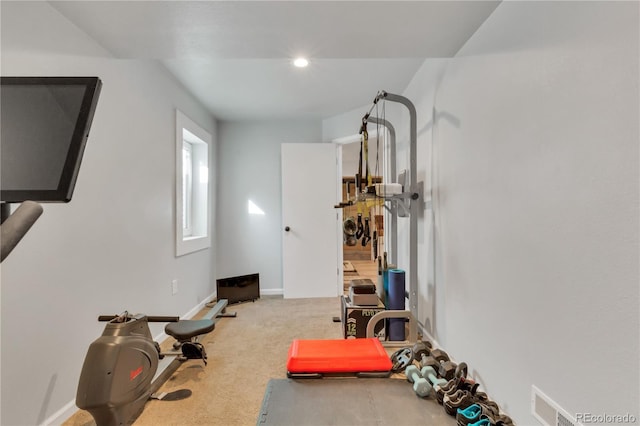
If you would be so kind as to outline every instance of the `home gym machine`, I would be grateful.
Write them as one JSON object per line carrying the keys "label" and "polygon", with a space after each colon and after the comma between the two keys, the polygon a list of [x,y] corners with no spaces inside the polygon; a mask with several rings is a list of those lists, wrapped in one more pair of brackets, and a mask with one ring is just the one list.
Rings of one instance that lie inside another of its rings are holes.
{"label": "home gym machine", "polygon": [[[191,395],[190,390],[180,390],[167,394],[156,394],[164,382],[171,377],[184,362],[191,359],[201,359],[206,365],[207,357],[204,346],[196,340],[199,336],[212,332],[219,317],[235,317],[235,313],[225,313],[228,300],[222,298],[199,320],[181,320],[177,317],[167,316],[147,316],[143,314],[132,315],[127,312],[119,315],[109,315],[99,316],[98,321],[108,321],[101,336],[90,345],[81,372],[76,398],[76,405],[90,413],[98,426],[116,426],[132,424],[142,411],[146,402],[150,399],[164,399],[171,400],[182,399]],[[176,339],[173,352],[161,352],[160,345],[152,339],[148,322],[169,322],[165,327],[165,333]],[[175,357],[164,369],[158,367],[165,357]]]}
{"label": "home gym machine", "polygon": [[[430,202],[424,202],[424,183],[417,179],[417,116],[415,107],[409,99],[400,95],[379,91],[376,96],[370,109],[363,117],[359,134],[366,138],[367,124],[371,123],[386,128],[389,136],[389,172],[391,181],[387,184],[369,186],[364,189],[357,187],[357,201],[372,199],[383,200],[385,209],[389,212],[390,226],[388,250],[384,254],[384,264],[398,264],[398,217],[407,218],[409,227],[407,282],[405,294],[409,304],[408,309],[404,310],[389,309],[379,313],[368,321],[368,326],[373,330],[368,330],[367,337],[374,337],[373,328],[381,319],[393,319],[393,321],[402,321],[409,320],[409,339],[404,341],[386,341],[384,346],[402,346],[418,338],[419,331],[415,319],[419,317],[418,308],[418,282],[417,278],[418,260],[417,256],[418,246],[418,217],[421,210],[430,208]],[[396,171],[397,159],[396,130],[386,118],[383,111],[382,117],[370,115],[378,108],[379,102],[388,101],[403,104],[409,112],[409,159],[408,170]],[[378,259],[380,270],[381,255]],[[381,133],[378,128],[378,138]]]}

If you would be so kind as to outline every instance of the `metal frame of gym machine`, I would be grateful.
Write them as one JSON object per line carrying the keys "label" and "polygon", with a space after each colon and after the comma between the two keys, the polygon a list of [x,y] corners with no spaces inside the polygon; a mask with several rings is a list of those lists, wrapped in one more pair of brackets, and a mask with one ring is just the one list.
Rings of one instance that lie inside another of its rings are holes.
{"label": "metal frame of gym machine", "polygon": [[[417,116],[415,107],[409,99],[403,96],[380,91],[375,97],[372,107],[362,120],[362,124],[373,123],[382,125],[388,129],[390,137],[390,172],[392,183],[397,183],[396,168],[396,137],[395,128],[385,119],[369,116],[380,100],[386,100],[404,105],[409,110],[410,124],[409,143],[410,141],[409,186],[408,191],[404,186],[401,194],[385,197],[385,201],[390,200],[390,207],[384,206],[391,214],[391,243],[390,258],[393,263],[397,264],[397,233],[398,217],[404,217],[409,216],[409,287],[408,292],[409,310],[386,310],[378,313],[369,320],[367,327],[367,337],[373,337],[376,323],[385,318],[409,318],[409,336],[408,341],[384,341],[385,346],[404,346],[408,343],[413,344],[419,339],[416,319],[418,315],[417,250],[417,222],[420,206],[424,205],[423,194],[424,182],[417,182]],[[408,201],[409,207],[405,206]]]}

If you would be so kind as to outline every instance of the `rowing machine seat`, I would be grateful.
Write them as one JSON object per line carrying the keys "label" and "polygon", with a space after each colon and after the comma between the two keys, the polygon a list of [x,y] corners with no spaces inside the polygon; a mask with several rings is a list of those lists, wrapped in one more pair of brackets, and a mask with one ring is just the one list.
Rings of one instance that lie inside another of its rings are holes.
{"label": "rowing machine seat", "polygon": [[165,332],[180,342],[188,341],[194,337],[211,332],[215,327],[215,322],[211,319],[203,319],[199,320],[182,320],[170,323],[165,326]]}

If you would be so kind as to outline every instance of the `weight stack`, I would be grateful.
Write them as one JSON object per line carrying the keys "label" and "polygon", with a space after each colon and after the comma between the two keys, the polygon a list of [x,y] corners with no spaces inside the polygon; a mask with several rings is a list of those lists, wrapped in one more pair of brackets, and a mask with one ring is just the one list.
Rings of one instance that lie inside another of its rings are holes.
{"label": "weight stack", "polygon": [[[392,310],[405,310],[405,271],[400,269],[391,269],[389,272],[389,276],[387,302],[387,309]],[[393,319],[389,319],[389,341],[405,341],[405,320],[401,318],[397,319],[391,318]]]}

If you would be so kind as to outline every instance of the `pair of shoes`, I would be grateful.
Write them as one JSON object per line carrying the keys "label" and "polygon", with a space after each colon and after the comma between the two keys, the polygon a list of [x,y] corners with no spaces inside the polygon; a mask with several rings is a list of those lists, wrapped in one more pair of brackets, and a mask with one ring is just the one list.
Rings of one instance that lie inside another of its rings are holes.
{"label": "pair of shoes", "polygon": [[500,415],[494,420],[496,425],[497,426],[514,426],[513,420],[508,416],[506,415]]}
{"label": "pair of shoes", "polygon": [[489,419],[485,417],[473,423],[469,423],[468,426],[496,426],[492,423],[491,423]]}
{"label": "pair of shoes", "polygon": [[453,378],[443,385],[436,388],[435,391],[436,398],[439,404],[443,404],[444,395],[449,392],[453,392],[458,389],[460,384],[463,379]]}
{"label": "pair of shoes", "polygon": [[482,414],[479,421],[472,424],[468,424],[468,426],[514,426],[512,419],[508,416],[503,414],[503,415],[496,414],[494,415],[486,414]]}
{"label": "pair of shoes", "polygon": [[498,416],[500,410],[498,404],[488,398],[485,392],[476,392],[474,396],[476,399],[476,403],[482,406],[483,410],[482,414],[486,414],[492,416]]}
{"label": "pair of shoes", "polygon": [[[472,405],[479,405],[477,416],[473,419],[477,420],[484,415],[488,416],[497,417],[500,411],[499,406],[493,401],[489,399],[486,393],[477,391],[479,384],[468,382],[460,383],[459,389],[445,393],[443,400],[443,404],[446,412],[451,415],[457,417],[457,413],[465,410]],[[466,424],[473,420],[471,416]],[[462,420],[464,422],[464,414]]]}
{"label": "pair of shoes", "polygon": [[467,426],[476,422],[481,419],[481,416],[497,416],[499,412],[498,406],[495,402],[487,400],[485,403],[477,402],[464,409],[458,408],[456,416],[458,426]]}
{"label": "pair of shoes", "polygon": [[445,410],[448,414],[455,417],[458,410],[459,409],[463,410],[467,408],[471,405],[475,403],[475,399],[471,391],[459,389],[453,393],[449,393],[445,394],[443,401],[443,405]]}
{"label": "pair of shoes", "polygon": [[470,391],[474,394],[477,389],[479,385],[471,379],[467,379],[463,377],[459,378],[455,377],[448,382],[442,386],[434,387],[435,391],[436,398],[439,404],[443,404],[445,395],[454,393],[458,390],[465,390]]}
{"label": "pair of shoes", "polygon": [[479,404],[475,403],[464,409],[457,408],[456,418],[458,426],[466,426],[479,420],[480,415],[483,414],[482,408]]}

